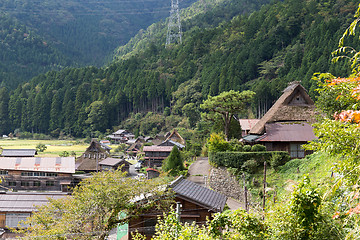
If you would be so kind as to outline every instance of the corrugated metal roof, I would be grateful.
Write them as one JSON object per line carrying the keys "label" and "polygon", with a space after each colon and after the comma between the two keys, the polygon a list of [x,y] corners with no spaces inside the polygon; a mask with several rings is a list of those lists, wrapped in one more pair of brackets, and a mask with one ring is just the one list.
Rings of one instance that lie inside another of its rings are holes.
{"label": "corrugated metal roof", "polygon": [[[62,157],[60,162],[59,158],[53,157],[43,157],[45,158],[31,157],[18,158],[12,157],[0,157],[0,169],[9,170],[33,171],[46,172],[69,173],[75,173],[75,157]],[[61,164],[58,163],[61,162]]]}
{"label": "corrugated metal roof", "polygon": [[1,156],[6,157],[34,157],[37,153],[38,152],[34,149],[3,149]]}
{"label": "corrugated metal roof", "polygon": [[222,211],[226,203],[227,199],[225,195],[199,185],[193,182],[189,181],[185,179],[181,176],[169,185],[177,195],[182,196],[186,198],[194,201],[214,211]]}
{"label": "corrugated metal roof", "polygon": [[305,142],[310,141],[316,139],[316,137],[314,134],[312,126],[306,122],[278,122],[276,123],[270,123],[265,125],[266,133],[260,141],[265,142]]}
{"label": "corrugated metal roof", "polygon": [[261,135],[250,135],[252,134],[245,136],[241,139],[247,142],[253,142],[257,140],[260,136]]}
{"label": "corrugated metal roof", "polygon": [[68,194],[60,193],[28,193],[30,192],[23,193],[19,193],[9,192],[5,194],[0,194],[0,212],[32,212],[36,210],[36,206],[41,206],[46,204],[49,202],[48,198],[55,199],[64,198]]}
{"label": "corrugated metal roof", "polygon": [[121,129],[118,130],[112,134],[121,134],[125,132],[125,133],[128,131]]}
{"label": "corrugated metal roof", "polygon": [[171,152],[173,148],[173,146],[159,146],[155,145],[157,146],[144,146],[143,151],[146,152]]}
{"label": "corrugated metal roof", "polygon": [[249,130],[259,121],[261,120],[259,119],[239,119],[240,127],[241,125],[241,130]]}
{"label": "corrugated metal roof", "polygon": [[178,142],[168,139],[169,140],[164,141],[160,144],[157,146],[166,146],[167,142],[168,143],[172,144],[172,146],[176,145],[179,149],[182,149],[186,146]]}

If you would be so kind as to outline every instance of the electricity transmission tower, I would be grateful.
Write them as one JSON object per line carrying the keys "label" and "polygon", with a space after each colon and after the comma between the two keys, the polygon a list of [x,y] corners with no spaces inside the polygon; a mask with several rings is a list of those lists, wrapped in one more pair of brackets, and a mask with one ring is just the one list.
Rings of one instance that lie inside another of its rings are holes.
{"label": "electricity transmission tower", "polygon": [[182,41],[182,37],[181,26],[179,10],[179,0],[171,0],[171,7],[167,33],[166,46],[168,46],[172,43],[181,43]]}

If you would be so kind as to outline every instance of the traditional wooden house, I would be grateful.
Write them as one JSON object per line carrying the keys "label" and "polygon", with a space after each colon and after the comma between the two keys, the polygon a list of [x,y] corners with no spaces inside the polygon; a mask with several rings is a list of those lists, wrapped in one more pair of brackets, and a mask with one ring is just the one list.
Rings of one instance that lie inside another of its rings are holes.
{"label": "traditional wooden house", "polygon": [[137,155],[140,151],[145,142],[145,139],[143,137],[139,137],[133,140],[127,142],[129,143],[132,143],[126,151],[129,154]]}
{"label": "traditional wooden house", "polygon": [[180,135],[176,129],[175,129],[166,137],[165,141],[172,140],[174,142],[180,143],[181,144],[185,146],[186,144],[186,142],[184,138]]}
{"label": "traditional wooden house", "polygon": [[151,167],[162,166],[162,162],[169,156],[173,148],[173,146],[156,146],[152,145],[154,146],[145,146],[143,147],[143,151],[145,154],[144,161],[145,159],[145,165],[149,167]]}
{"label": "traditional wooden house", "polygon": [[38,157],[26,157],[22,158],[0,157],[0,174],[4,180],[1,184],[3,187],[17,191],[60,191],[67,192],[69,187],[72,186],[72,176],[75,172],[75,157],[46,157],[42,158]]}
{"label": "traditional wooden house", "polygon": [[160,144],[166,140],[166,137],[164,135],[158,134],[153,138],[146,139],[146,142],[153,143],[151,144],[156,145]]}
{"label": "traditional wooden house", "polygon": [[251,129],[248,136],[243,137],[243,141],[247,143],[254,144],[256,143],[265,145],[268,151],[288,151],[292,158],[301,158],[308,154],[301,146],[309,141],[313,140],[316,138],[313,132],[313,128],[310,124],[314,121],[315,111],[315,106],[313,101],[302,86],[298,83],[293,83],[286,88],[281,96],[270,109]]}
{"label": "traditional wooden house", "polygon": [[120,129],[110,135],[107,136],[107,138],[108,138],[116,143],[126,143],[127,141],[135,138],[135,135],[128,131],[126,130]]}
{"label": "traditional wooden house", "polygon": [[76,159],[76,170],[79,171],[89,172],[93,172],[101,170],[99,163],[103,160],[109,157],[110,157],[110,152],[109,154],[111,148],[108,146],[100,144],[97,140],[93,139],[90,144],[90,145],[81,156]]}
{"label": "traditional wooden house", "polygon": [[37,153],[36,149],[3,149],[1,156],[4,157],[33,157],[38,154]]}
{"label": "traditional wooden house", "polygon": [[159,146],[177,146],[179,150],[181,150],[185,148],[185,145],[182,144],[178,142],[176,142],[170,139],[167,140],[158,145]]}
{"label": "traditional wooden house", "polygon": [[127,161],[123,159],[117,158],[113,158],[109,157],[103,160],[99,163],[101,170],[116,170],[120,167],[123,172],[129,172],[129,168],[131,164]]}
{"label": "traditional wooden house", "polygon": [[[181,209],[180,214],[180,221],[185,222],[192,223],[194,222],[199,225],[205,224],[207,219],[212,219],[214,213],[222,212],[227,200],[227,196],[209,189],[187,180],[182,175],[169,185],[169,189],[175,192],[175,202],[179,204]],[[156,210],[150,210],[145,213],[140,215],[138,218],[132,219],[129,223],[129,239],[133,239],[131,233],[137,231],[146,236],[146,240],[151,238],[155,232],[155,226],[159,217],[163,217],[163,212]]]}

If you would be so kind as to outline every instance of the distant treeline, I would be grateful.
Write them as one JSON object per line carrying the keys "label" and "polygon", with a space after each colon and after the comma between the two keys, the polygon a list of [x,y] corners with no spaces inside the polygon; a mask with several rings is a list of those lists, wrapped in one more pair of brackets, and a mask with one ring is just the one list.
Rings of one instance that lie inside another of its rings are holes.
{"label": "distant treeline", "polygon": [[[257,93],[253,111],[260,114],[268,108],[290,81],[301,81],[314,98],[313,90],[315,86],[311,79],[314,72],[325,72],[329,71],[338,76],[346,75],[349,71],[347,64],[331,64],[331,52],[336,49],[338,40],[354,13],[357,4],[352,1],[328,1],[288,0],[283,2],[277,1],[263,7],[258,11],[250,15],[241,15],[214,28],[194,28],[185,37],[181,45],[166,48],[160,44],[152,43],[144,50],[127,59],[116,62],[105,68],[90,67],[49,72],[34,78],[30,82],[20,86],[10,94],[4,88],[0,93],[0,128],[3,134],[18,128],[24,131],[43,133],[62,131],[75,136],[83,136],[95,131],[104,131],[118,125],[132,112],[144,112],[149,111],[162,113],[166,107],[171,107],[172,113],[186,116],[184,106],[190,103],[196,108],[208,94],[216,95],[223,91],[251,89]],[[360,46],[355,37],[353,41],[348,43],[354,46]]]}

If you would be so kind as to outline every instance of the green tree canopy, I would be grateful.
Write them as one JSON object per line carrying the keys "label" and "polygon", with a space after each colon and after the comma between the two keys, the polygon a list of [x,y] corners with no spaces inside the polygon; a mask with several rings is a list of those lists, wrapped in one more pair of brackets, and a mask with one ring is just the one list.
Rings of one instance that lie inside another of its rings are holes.
{"label": "green tree canopy", "polygon": [[165,160],[163,164],[163,170],[167,172],[169,171],[169,174],[173,176],[177,175],[179,172],[180,171],[184,170],[183,159],[179,150],[176,146],[174,146],[169,156]]}
{"label": "green tree canopy", "polygon": [[[252,100],[255,94],[254,92],[248,90],[241,92],[231,90],[227,92],[223,92],[216,96],[209,96],[208,99],[203,102],[200,107],[207,110],[211,113],[220,114],[222,117],[224,124],[224,132],[227,139],[230,137],[230,132],[229,132],[231,120],[235,114],[240,114],[247,110],[247,106]],[[212,119],[216,118],[212,114],[208,114],[208,119]]]}
{"label": "green tree canopy", "polygon": [[[56,200],[50,200],[49,204],[40,207],[27,221],[29,228],[23,231],[25,235],[25,239],[35,239],[39,238],[50,239],[105,239],[111,229],[117,226],[117,224],[126,222],[131,218],[139,214],[144,210],[150,208],[155,208],[168,207],[168,203],[172,203],[172,197],[164,197],[165,193],[160,188],[164,183],[161,179],[140,181],[132,178],[125,178],[126,173],[119,171],[107,171],[100,172],[85,180],[78,186],[74,188],[73,195]],[[127,217],[120,220],[118,217],[120,212],[124,213]],[[133,201],[139,197],[143,197],[138,201]]]}

